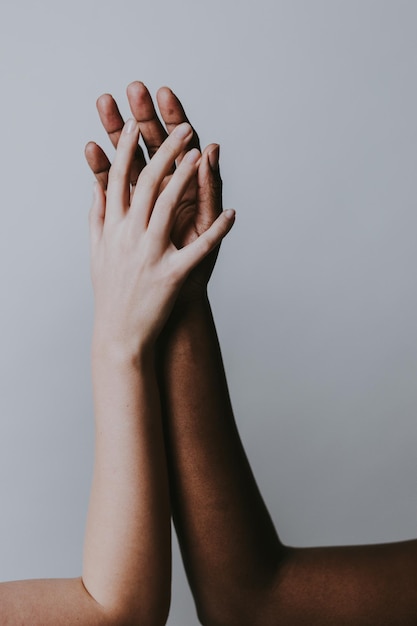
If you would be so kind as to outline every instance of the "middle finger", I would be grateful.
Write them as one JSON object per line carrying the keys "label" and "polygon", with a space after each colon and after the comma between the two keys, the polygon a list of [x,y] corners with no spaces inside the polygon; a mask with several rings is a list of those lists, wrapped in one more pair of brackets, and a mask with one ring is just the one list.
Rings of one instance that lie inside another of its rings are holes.
{"label": "middle finger", "polygon": [[135,81],[127,86],[127,95],[130,107],[133,115],[138,122],[143,140],[145,144],[150,160],[160,147],[167,137],[167,133],[160,120],[155,109],[151,95],[145,85],[139,81]]}

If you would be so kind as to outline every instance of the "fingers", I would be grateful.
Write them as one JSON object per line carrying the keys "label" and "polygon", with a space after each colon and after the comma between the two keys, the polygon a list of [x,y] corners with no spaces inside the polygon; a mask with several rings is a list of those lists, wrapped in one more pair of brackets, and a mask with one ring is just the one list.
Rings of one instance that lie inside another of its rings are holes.
{"label": "fingers", "polygon": [[219,160],[220,146],[217,144],[211,144],[205,148],[203,153],[201,163],[199,168],[197,181],[198,185],[197,194],[197,213],[196,220],[201,226],[203,230],[209,227],[222,211],[222,182],[219,167]]}
{"label": "fingers", "polygon": [[90,231],[91,244],[94,246],[100,238],[103,228],[105,216],[106,199],[104,191],[98,182],[95,182],[93,189],[93,200],[89,215]]}
{"label": "fingers", "polygon": [[187,124],[180,124],[166,139],[152,159],[141,173],[138,182],[132,201],[132,210],[138,213],[143,224],[147,224],[149,220],[160,189],[161,184],[166,175],[170,172],[179,154],[184,150],[192,136],[192,128]]}
{"label": "fingers", "polygon": [[117,219],[126,213],[129,207],[130,201],[130,175],[131,167],[139,137],[139,127],[136,121],[130,118],[125,125],[118,141],[118,145],[114,162],[110,169],[107,194],[107,212],[106,221]]}
{"label": "fingers", "polygon": [[201,154],[196,148],[188,152],[173,175],[170,181],[158,198],[149,223],[149,229],[156,231],[158,235],[166,239],[170,238],[172,228],[177,216],[177,209],[192,178],[196,175],[201,159]]}
{"label": "fingers", "polygon": [[94,142],[89,142],[85,148],[85,154],[88,165],[94,174],[98,183],[99,183],[103,190],[107,190],[108,176],[111,164],[107,156],[99,145]]}
{"label": "fingers", "polygon": [[[154,155],[167,137],[167,133],[156,112],[150,93],[142,82],[136,81],[127,86],[127,94],[132,114],[139,123],[141,133],[150,158]],[[116,148],[124,125],[123,119],[116,102],[110,94],[104,94],[98,98],[96,105],[101,121],[114,147]],[[169,133],[181,123],[189,121],[180,101],[168,87],[163,87],[158,90],[157,99],[162,117]],[[86,148],[86,157],[89,165],[103,189],[107,189],[110,162],[102,149],[91,141]],[[138,145],[131,165],[130,180],[131,185],[135,185],[139,175],[146,165],[146,160],[142,148]],[[193,129],[193,134],[188,146],[178,157],[178,163],[182,160],[187,150],[194,148],[200,149],[199,137]]]}
{"label": "fingers", "polygon": [[[98,98],[96,105],[100,119],[114,147],[117,148],[118,143],[124,124],[123,118],[121,115],[116,102],[110,94],[104,94]],[[140,173],[147,163],[141,147],[137,145],[132,163],[130,177],[130,183],[134,186]]]}
{"label": "fingers", "polygon": [[187,271],[191,271],[195,267],[213,250],[219,245],[221,241],[231,229],[235,220],[235,210],[229,209],[220,214],[212,225],[192,243],[178,251],[178,255],[182,260],[183,266],[187,267]]}
{"label": "fingers", "polygon": [[142,138],[146,146],[149,157],[151,159],[167,137],[167,133],[160,120],[155,109],[151,95],[145,85],[139,81],[135,81],[127,86],[127,95],[130,107],[133,115],[139,124]]}
{"label": "fingers", "polygon": [[[159,110],[169,133],[171,133],[177,125],[185,122],[190,123],[188,118],[180,101],[172,91],[172,90],[167,87],[161,87],[157,93],[157,99]],[[189,150],[193,148],[196,148],[200,150],[200,145],[199,138],[195,130],[193,128],[193,136],[187,148]]]}

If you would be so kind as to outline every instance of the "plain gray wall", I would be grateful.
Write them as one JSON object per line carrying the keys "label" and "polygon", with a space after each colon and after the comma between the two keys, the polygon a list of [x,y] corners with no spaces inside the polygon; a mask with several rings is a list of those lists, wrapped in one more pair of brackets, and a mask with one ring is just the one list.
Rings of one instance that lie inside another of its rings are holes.
{"label": "plain gray wall", "polygon": [[[417,134],[416,41],[417,3],[411,0],[276,0],[230,1],[226,0],[37,2],[2,0],[0,11],[1,104],[0,348],[0,472],[1,478],[0,579],[80,575],[83,533],[92,463],[92,418],[89,364],[92,305],[89,272],[87,221],[92,179],[83,160],[83,145],[91,138],[110,148],[98,121],[94,101],[100,93],[111,91],[126,114],[125,85],[141,78],[153,91],[168,83],[182,99],[204,143],[221,142],[226,206],[237,208],[237,224],[223,246],[211,289],[237,420],[257,478],[284,542],[300,546],[390,541],[417,536],[416,439],[417,375],[416,204]],[[176,549],[171,626],[191,626],[197,622]]]}

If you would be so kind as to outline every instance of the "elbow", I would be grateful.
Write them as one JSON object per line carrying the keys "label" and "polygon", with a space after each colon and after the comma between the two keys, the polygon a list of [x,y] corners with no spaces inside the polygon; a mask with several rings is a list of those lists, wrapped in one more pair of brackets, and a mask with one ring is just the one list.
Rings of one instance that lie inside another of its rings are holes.
{"label": "elbow", "polygon": [[171,594],[170,589],[161,590],[157,598],[155,594],[150,594],[146,597],[142,593],[140,598],[124,597],[119,597],[111,602],[105,603],[100,603],[89,594],[81,578],[81,584],[90,602],[94,603],[94,612],[97,618],[97,624],[100,626],[165,626],[169,614],[171,598]]}
{"label": "elbow", "polygon": [[132,612],[127,614],[119,615],[121,614],[113,615],[103,623],[103,626],[165,626],[168,619],[169,610],[161,609],[154,612],[151,616],[148,612],[145,616],[142,611]]}
{"label": "elbow", "polygon": [[[258,615],[261,612],[257,610],[260,607],[261,601],[257,599],[250,603],[248,608],[247,598],[244,602],[244,606],[230,603],[226,606],[208,607],[197,607],[197,614],[199,622],[202,626],[261,626],[261,621]],[[263,622],[262,626],[266,626]]]}
{"label": "elbow", "polygon": [[215,587],[211,593],[207,593],[207,586],[202,593],[194,593],[197,615],[201,626],[278,626],[281,622],[281,609],[280,602],[282,582],[291,563],[293,549],[285,548],[281,553],[273,568],[267,572],[250,572],[243,585],[241,581],[231,580],[220,587]]}
{"label": "elbow", "polygon": [[202,626],[255,626],[259,625],[266,626],[261,620],[262,606],[269,594],[266,589],[254,591],[245,589],[241,591],[237,590],[233,593],[229,594],[216,594],[208,601],[203,601],[196,598],[196,609],[199,622]]}
{"label": "elbow", "polygon": [[125,607],[113,614],[113,620],[107,626],[165,626],[168,618],[170,607],[170,599],[166,600],[159,599],[161,600],[146,607]]}

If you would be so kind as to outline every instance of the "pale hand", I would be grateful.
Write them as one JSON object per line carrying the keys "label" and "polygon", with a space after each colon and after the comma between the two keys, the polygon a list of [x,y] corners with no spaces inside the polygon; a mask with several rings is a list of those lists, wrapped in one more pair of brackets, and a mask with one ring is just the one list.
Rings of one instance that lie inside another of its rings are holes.
{"label": "pale hand", "polygon": [[[233,225],[234,211],[225,211],[201,234],[195,233],[179,250],[172,240],[172,234],[181,220],[178,214],[184,211],[184,196],[201,168],[201,155],[197,149],[185,152],[192,135],[192,128],[187,124],[180,124],[161,145],[148,165],[142,169],[135,190],[131,192],[130,175],[139,137],[139,123],[130,119],[120,135],[115,160],[109,171],[107,193],[96,183],[92,209],[90,213],[92,270],[95,306],[94,341],[129,353],[134,358],[153,344],[167,319],[182,285],[193,268],[215,249]],[[170,175],[176,160],[180,162],[174,173]]]}

